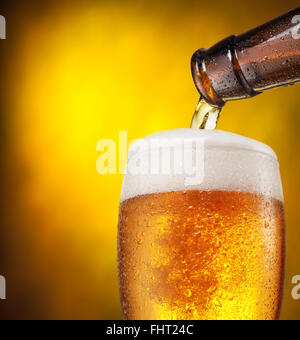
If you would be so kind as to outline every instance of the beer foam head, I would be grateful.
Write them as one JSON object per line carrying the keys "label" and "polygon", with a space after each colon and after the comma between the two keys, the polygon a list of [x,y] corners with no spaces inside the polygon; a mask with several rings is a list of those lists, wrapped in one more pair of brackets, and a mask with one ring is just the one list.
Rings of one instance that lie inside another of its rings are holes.
{"label": "beer foam head", "polygon": [[278,199],[283,201],[283,195],[278,163],[276,155],[272,149],[266,145],[254,140],[234,134],[218,130],[207,130],[177,129],[153,134],[135,143],[129,151],[129,157],[121,195],[121,201],[140,195],[176,191],[199,190],[215,190],[240,191],[260,194]]}

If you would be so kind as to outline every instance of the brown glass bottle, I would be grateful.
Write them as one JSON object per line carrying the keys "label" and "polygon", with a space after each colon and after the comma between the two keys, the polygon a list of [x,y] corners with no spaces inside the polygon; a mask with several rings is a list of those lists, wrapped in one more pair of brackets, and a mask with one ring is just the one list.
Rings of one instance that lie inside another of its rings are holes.
{"label": "brown glass bottle", "polygon": [[237,36],[232,36],[222,41],[208,50],[200,49],[192,56],[192,72],[195,84],[202,97],[211,105],[220,107],[224,106],[225,102],[239,99],[250,98],[268,89],[272,88],[296,83],[300,81],[300,7],[299,7],[275,19],[244,34]]}

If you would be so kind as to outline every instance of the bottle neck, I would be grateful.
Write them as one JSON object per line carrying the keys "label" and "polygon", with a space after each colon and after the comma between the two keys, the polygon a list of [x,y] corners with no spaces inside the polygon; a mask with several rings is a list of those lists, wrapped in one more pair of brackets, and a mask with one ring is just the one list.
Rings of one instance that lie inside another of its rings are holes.
{"label": "bottle neck", "polygon": [[232,36],[222,41],[208,50],[200,49],[192,56],[192,72],[195,84],[202,97],[210,104],[214,106],[223,107],[227,101],[250,98],[266,90],[276,87],[295,83],[300,81],[300,6],[294,10],[287,13],[282,16],[239,36]]}

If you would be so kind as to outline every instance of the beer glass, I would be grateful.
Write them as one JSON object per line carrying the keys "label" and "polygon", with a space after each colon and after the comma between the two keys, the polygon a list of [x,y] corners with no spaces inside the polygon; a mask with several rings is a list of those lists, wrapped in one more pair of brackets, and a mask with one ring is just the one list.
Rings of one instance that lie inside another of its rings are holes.
{"label": "beer glass", "polygon": [[285,234],[283,196],[279,167],[275,153],[267,146],[259,142],[237,135],[221,131],[182,129],[158,133],[137,142],[130,152],[122,190],[119,217],[118,240],[118,258],[120,293],[124,318],[130,320],[249,320],[270,320],[279,319],[283,287]]}

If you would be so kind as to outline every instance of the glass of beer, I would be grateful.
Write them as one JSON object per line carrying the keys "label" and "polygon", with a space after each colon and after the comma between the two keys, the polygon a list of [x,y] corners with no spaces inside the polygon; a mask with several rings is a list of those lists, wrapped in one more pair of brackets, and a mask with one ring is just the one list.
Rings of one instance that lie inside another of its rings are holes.
{"label": "glass of beer", "polygon": [[128,320],[272,320],[279,319],[283,289],[285,241],[285,228],[282,186],[277,158],[273,150],[261,143],[241,136],[221,131],[181,129],[154,134],[137,142],[130,151],[121,197],[118,233],[118,258],[120,293],[124,318]]}

